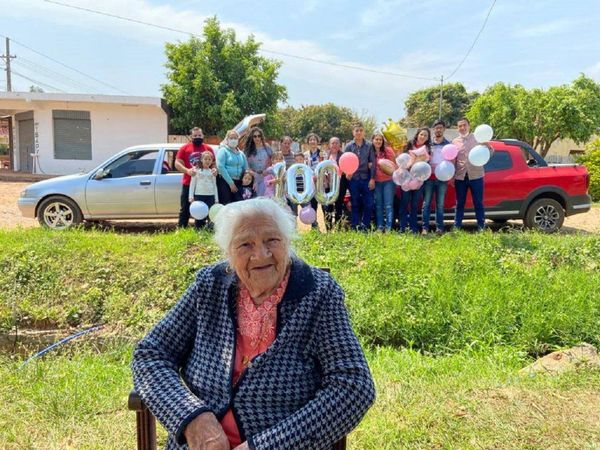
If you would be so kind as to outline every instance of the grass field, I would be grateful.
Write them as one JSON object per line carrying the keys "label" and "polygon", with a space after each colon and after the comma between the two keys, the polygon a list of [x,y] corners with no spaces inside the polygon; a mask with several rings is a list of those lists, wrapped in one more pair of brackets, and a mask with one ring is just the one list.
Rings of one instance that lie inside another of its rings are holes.
{"label": "grass field", "polygon": [[[295,243],[299,255],[314,266],[329,267],[347,294],[346,300],[356,332],[364,345],[377,386],[378,400],[358,429],[349,438],[350,449],[404,448],[591,449],[600,448],[600,370],[583,370],[557,377],[520,375],[518,370],[550,350],[584,341],[600,345],[600,237],[595,235],[542,236],[534,233],[452,234],[424,239],[410,236],[306,233]],[[199,268],[220,258],[208,235],[185,231],[152,235],[73,230],[62,234],[33,229],[0,232],[0,323],[3,330],[50,327],[72,330],[99,323],[107,324],[106,335],[140,337],[178,298]],[[98,341],[86,336],[21,368],[26,353],[1,353],[0,363],[0,448],[18,449],[39,448],[135,448],[135,416],[124,407],[131,384],[129,365],[133,344],[113,339]]]}

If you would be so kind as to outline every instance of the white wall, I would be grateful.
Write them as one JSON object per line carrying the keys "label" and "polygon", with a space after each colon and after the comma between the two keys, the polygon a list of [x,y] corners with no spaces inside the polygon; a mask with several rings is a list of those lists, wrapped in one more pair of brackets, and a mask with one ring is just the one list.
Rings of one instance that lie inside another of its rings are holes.
{"label": "white wall", "polygon": [[[150,143],[159,143],[166,142],[168,133],[167,114],[158,106],[142,105],[133,106],[118,104],[92,103],[35,102],[30,103],[34,113],[34,128],[37,123],[39,151],[39,164],[36,168],[36,172],[43,172],[47,174],[68,174],[91,170],[111,156],[129,146]],[[92,160],[54,160],[54,144],[52,110],[60,109],[90,111],[92,151]]]}

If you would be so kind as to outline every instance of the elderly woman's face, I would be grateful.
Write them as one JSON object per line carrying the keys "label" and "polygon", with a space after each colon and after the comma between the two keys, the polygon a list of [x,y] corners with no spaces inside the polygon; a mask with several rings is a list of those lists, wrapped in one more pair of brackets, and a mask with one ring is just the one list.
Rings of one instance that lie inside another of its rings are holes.
{"label": "elderly woman's face", "polygon": [[234,237],[231,242],[229,254],[231,265],[242,282],[248,289],[253,297],[267,295],[278,286],[285,274],[289,259],[289,252],[288,245],[282,234],[272,218],[268,216],[259,215],[254,218],[242,221],[233,232]]}

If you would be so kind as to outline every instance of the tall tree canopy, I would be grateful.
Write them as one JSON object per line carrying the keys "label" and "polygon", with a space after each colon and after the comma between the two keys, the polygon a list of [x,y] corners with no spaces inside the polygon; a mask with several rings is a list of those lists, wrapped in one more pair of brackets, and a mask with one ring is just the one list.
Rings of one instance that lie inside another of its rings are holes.
{"label": "tall tree canopy", "polygon": [[186,134],[194,126],[201,126],[206,134],[214,134],[222,136],[244,116],[257,113],[266,113],[268,118],[276,111],[278,102],[287,99],[286,88],[276,82],[281,63],[258,55],[260,44],[251,36],[244,42],[237,41],[235,33],[232,29],[222,29],[217,18],[206,19],[201,40],[192,36],[188,42],[166,43],[167,69],[168,82],[162,86],[164,98],[173,110],[171,125],[179,134]]}
{"label": "tall tree canopy", "polygon": [[553,142],[559,139],[569,138],[580,144],[589,140],[591,136],[600,130],[600,84],[581,74],[572,84],[551,87],[546,90],[538,88],[528,90],[519,85],[512,86],[501,83],[497,83],[489,88],[476,100],[467,114],[473,125],[484,123],[491,125],[497,138],[515,138],[531,144],[542,156],[546,156]]}
{"label": "tall tree canopy", "polygon": [[[407,115],[403,122],[406,126],[411,127],[431,126],[434,121],[439,117],[440,86],[433,86],[425,89],[418,90],[410,94],[405,102],[405,106]],[[469,93],[461,83],[457,82],[444,85],[442,99],[442,118],[449,126],[456,123],[461,117],[464,117],[471,104],[478,96],[478,92],[473,92]]]}
{"label": "tall tree canopy", "polygon": [[365,128],[365,133],[368,138],[375,127],[376,122],[374,118],[366,114],[358,114],[349,108],[336,105],[332,103],[327,103],[320,105],[304,105],[299,108],[288,107],[280,109],[278,113],[277,124],[277,131],[282,135],[289,135],[296,140],[303,140],[309,133],[313,132],[317,134],[325,141],[334,136],[339,137],[343,142],[352,139],[352,126],[356,121],[361,121]]}

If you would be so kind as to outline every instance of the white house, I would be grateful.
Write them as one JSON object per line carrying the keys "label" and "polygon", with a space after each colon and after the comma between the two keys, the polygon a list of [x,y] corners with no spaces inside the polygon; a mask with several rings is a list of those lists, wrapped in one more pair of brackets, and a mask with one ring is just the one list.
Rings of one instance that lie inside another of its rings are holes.
{"label": "white house", "polygon": [[0,92],[0,118],[9,118],[10,150],[10,159],[12,170],[33,173],[56,174],[67,174],[91,170],[112,155],[129,146],[153,142],[168,142],[168,117],[160,98],[104,95],[15,92]]}

